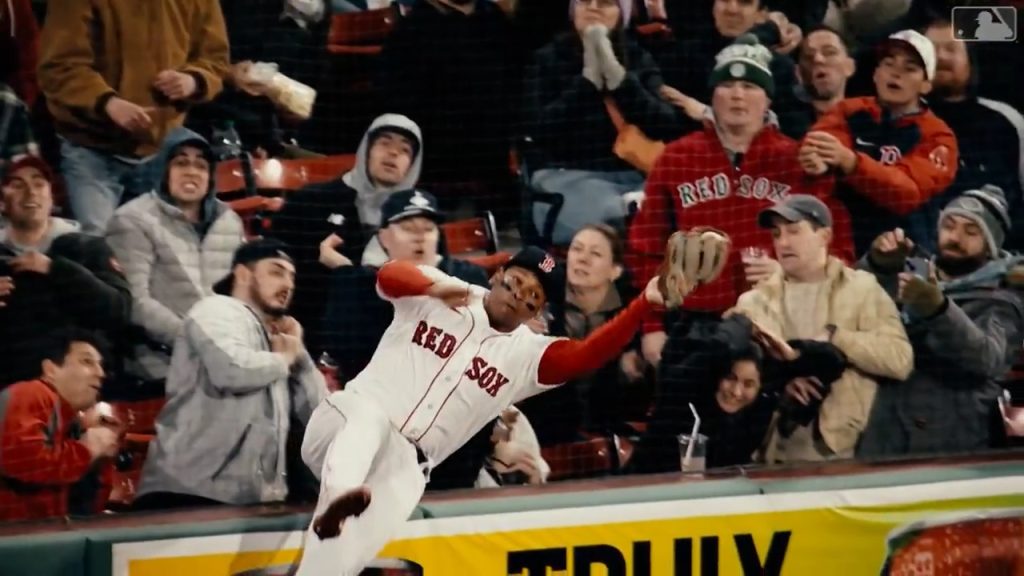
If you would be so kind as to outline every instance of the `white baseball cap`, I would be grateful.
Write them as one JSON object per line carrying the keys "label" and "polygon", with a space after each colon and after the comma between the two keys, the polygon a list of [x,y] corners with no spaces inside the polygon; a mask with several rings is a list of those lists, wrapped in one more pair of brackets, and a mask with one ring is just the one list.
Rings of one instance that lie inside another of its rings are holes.
{"label": "white baseball cap", "polygon": [[879,51],[884,53],[894,44],[900,44],[908,47],[919,56],[925,69],[926,79],[930,81],[934,79],[936,68],[936,57],[934,44],[931,40],[922,34],[916,31],[907,29],[899,31],[892,34],[879,47]]}

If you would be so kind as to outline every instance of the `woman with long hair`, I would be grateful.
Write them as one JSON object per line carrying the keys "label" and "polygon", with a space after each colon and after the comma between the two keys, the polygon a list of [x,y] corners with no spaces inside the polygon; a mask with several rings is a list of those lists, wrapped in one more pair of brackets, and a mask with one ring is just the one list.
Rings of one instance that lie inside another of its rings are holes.
{"label": "woman with long hair", "polygon": [[[631,350],[587,376],[570,381],[560,388],[527,400],[518,406],[530,419],[541,445],[545,446],[577,440],[589,434],[607,435],[624,432],[630,405],[646,406],[648,395],[643,385],[645,368],[637,350]],[[549,311],[546,325],[533,325],[536,331],[573,338],[584,338],[613,317],[632,299],[633,291],[624,276],[622,239],[614,229],[605,224],[591,224],[580,229],[573,237],[568,250],[566,264],[567,286],[564,304]]]}
{"label": "woman with long hair", "polygon": [[708,468],[735,466],[751,463],[764,440],[773,415],[778,410],[785,414],[798,408],[779,401],[779,393],[788,382],[797,378],[815,378],[827,385],[839,377],[846,365],[845,356],[831,343],[807,340],[786,341],[765,331],[742,314],[734,314],[721,321],[699,321],[690,325],[679,344],[679,354],[668,350],[658,371],[658,390],[646,431],[640,440],[630,462],[630,469],[640,473],[678,471],[680,467],[678,435],[691,432],[695,421],[691,405],[700,417],[700,433],[708,438],[706,464]]}

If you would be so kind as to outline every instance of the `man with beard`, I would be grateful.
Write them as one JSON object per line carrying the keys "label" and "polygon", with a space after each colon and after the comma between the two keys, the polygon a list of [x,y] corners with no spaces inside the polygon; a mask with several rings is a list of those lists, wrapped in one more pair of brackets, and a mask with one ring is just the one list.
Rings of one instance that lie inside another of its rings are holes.
{"label": "man with beard", "polygon": [[801,43],[797,57],[797,72],[799,83],[794,86],[796,104],[789,109],[779,113],[781,125],[789,126],[791,131],[800,137],[804,136],[808,128],[817,121],[819,117],[845,98],[847,84],[855,70],[855,62],[851,56],[846,41],[833,29],[824,25],[818,25],[808,32]]}
{"label": "man with beard", "polygon": [[267,238],[242,245],[234,255],[231,273],[212,287],[217,294],[199,301],[188,314],[176,340],[166,383],[168,401],[156,420],[157,437],[151,446],[143,470],[137,508],[160,508],[220,503],[240,505],[283,501],[288,494],[286,446],[292,418],[305,425],[314,407],[327,395],[326,383],[302,343],[302,326],[287,314],[294,288],[295,268],[283,242]]}
{"label": "man with beard", "polygon": [[899,303],[915,357],[915,368],[906,381],[880,384],[872,413],[859,447],[858,456],[871,457],[972,452],[992,446],[991,427],[1001,389],[997,379],[1003,377],[1017,355],[1024,330],[1024,306],[1018,294],[1004,285],[1007,268],[1018,261],[1000,249],[1010,225],[1005,197],[999,188],[989,185],[967,191],[950,203],[939,215],[938,252],[932,263],[911,257],[915,247],[900,228],[883,234],[876,239],[860,265],[873,273]]}
{"label": "man with beard", "polygon": [[[960,160],[955,181],[945,192],[933,199],[921,213],[922,224],[932,231],[942,207],[964,191],[989,183],[998,185],[1006,192],[1014,232],[1005,243],[1009,250],[1024,249],[1024,208],[1022,184],[1024,180],[1024,118],[1018,110],[1004,102],[978,96],[979,74],[977,44],[956,39],[949,21],[939,20],[929,25],[924,34],[936,45],[937,63],[933,94],[929,101],[932,111],[950,126],[957,139],[960,150]],[[933,231],[918,239],[919,244],[929,242],[924,248],[935,250],[930,243],[935,237]]]}
{"label": "man with beard", "polygon": [[874,97],[851,98],[840,101],[813,126],[800,147],[798,160],[808,174],[835,173],[839,180],[838,196],[848,207],[853,224],[855,248],[858,254],[863,253],[879,233],[898,227],[908,228],[908,235],[918,240],[928,233],[909,227],[914,221],[911,215],[951,184],[957,171],[958,155],[957,141],[949,127],[926,107],[923,99],[931,90],[936,68],[935,47],[928,38],[913,30],[904,30],[891,35],[879,48],[880,61],[873,75],[876,92]]}

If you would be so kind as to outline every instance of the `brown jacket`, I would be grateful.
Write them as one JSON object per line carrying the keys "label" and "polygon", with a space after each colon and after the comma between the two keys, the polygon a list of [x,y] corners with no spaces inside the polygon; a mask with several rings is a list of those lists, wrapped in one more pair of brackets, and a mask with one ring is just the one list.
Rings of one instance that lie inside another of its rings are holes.
{"label": "brown jacket", "polygon": [[[832,256],[827,265],[827,286],[820,293],[815,309],[825,309],[826,323],[837,327],[831,342],[847,356],[850,367],[832,384],[831,392],[821,405],[816,430],[820,431],[820,438],[816,438],[814,445],[799,446],[801,437],[805,441],[819,436],[816,432],[799,436],[796,432],[788,443],[785,455],[779,452],[780,435],[774,427],[769,431],[764,458],[770,462],[850,457],[862,432],[866,426],[878,387],[875,377],[904,380],[913,369],[913,352],[895,304],[873,275],[848,267]],[[786,332],[782,271],[740,296],[736,309],[764,327],[786,339],[796,338]]]}
{"label": "brown jacket", "polygon": [[[59,133],[75,144],[122,155],[147,156],[156,152],[160,143],[169,131],[183,123],[187,102],[170,103],[151,86],[156,75],[167,68],[190,73],[196,79],[197,89],[192,102],[207,101],[221,91],[223,78],[229,70],[229,50],[223,17],[217,0],[162,0],[157,2],[125,0],[51,0],[43,29],[38,79]],[[118,128],[103,112],[107,101],[115,95],[145,108],[154,107],[149,113],[153,123],[147,134],[133,135]]]}

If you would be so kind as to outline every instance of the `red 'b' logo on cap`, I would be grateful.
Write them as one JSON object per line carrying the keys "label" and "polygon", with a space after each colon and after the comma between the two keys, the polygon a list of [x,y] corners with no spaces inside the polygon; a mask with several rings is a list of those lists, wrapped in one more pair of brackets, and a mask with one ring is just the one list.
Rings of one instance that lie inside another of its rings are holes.
{"label": "red 'b' logo on cap", "polygon": [[556,264],[555,260],[549,255],[545,255],[545,257],[539,265],[539,269],[546,273],[551,273],[553,270]]}

